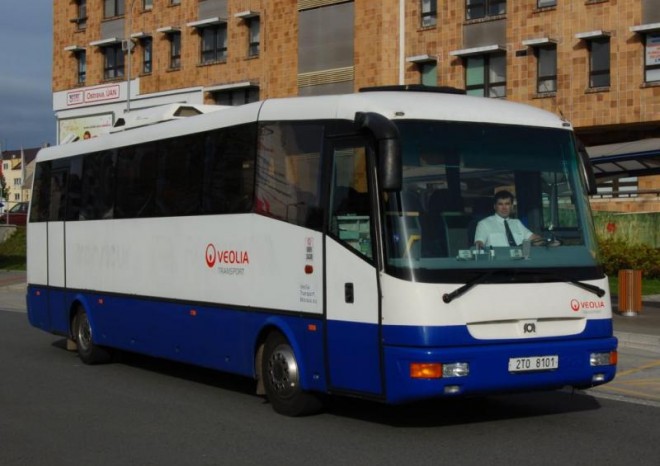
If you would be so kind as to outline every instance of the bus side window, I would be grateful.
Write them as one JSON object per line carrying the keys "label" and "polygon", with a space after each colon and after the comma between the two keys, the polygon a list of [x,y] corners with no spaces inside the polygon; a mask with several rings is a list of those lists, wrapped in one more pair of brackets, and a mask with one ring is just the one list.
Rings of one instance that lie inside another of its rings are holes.
{"label": "bus side window", "polygon": [[83,171],[81,193],[82,198],[80,212],[79,216],[80,220],[87,220],[108,219],[113,217],[113,213],[115,193],[115,149],[87,155],[83,159]]}
{"label": "bus side window", "polygon": [[30,222],[40,222],[47,221],[50,207],[49,192],[50,194],[50,180],[51,162],[41,162],[36,165],[34,186],[32,196],[30,216]]}
{"label": "bus side window", "polygon": [[212,131],[206,134],[203,143],[203,175],[201,200],[202,204],[201,209],[203,214],[247,213],[252,207],[254,192],[254,161],[256,146],[256,123],[228,128],[224,128]]}
{"label": "bus side window", "polygon": [[155,200],[153,215],[171,216],[186,215],[198,215],[201,209],[202,176],[203,168],[203,151],[201,138],[193,136],[188,136],[167,140],[159,143]]}
{"label": "bus side window", "polygon": [[72,159],[68,158],[58,160],[51,162],[49,200],[50,202],[47,221],[62,221],[66,220],[68,189]]}
{"label": "bus side window", "polygon": [[117,172],[115,218],[137,218],[150,217],[158,215],[155,199],[157,170],[158,152],[156,143],[146,143],[135,146],[118,149]]}
{"label": "bus side window", "polygon": [[80,216],[82,182],[81,178],[82,174],[82,164],[83,160],[82,156],[77,156],[71,159],[68,187],[66,214],[66,221],[78,221]]}
{"label": "bus side window", "polygon": [[324,125],[316,123],[284,122],[286,123],[263,123],[259,129],[259,147],[257,159],[256,188],[256,212],[291,223],[320,230],[322,226],[323,214],[321,208],[321,153]]}

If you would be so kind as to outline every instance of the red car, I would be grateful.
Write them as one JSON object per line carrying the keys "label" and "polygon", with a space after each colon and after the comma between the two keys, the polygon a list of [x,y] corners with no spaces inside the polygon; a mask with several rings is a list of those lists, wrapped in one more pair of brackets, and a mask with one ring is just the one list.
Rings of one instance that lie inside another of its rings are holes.
{"label": "red car", "polygon": [[0,224],[8,224],[15,225],[24,226],[26,225],[28,210],[28,202],[22,202],[17,204],[10,208],[8,212],[2,213],[0,216]]}

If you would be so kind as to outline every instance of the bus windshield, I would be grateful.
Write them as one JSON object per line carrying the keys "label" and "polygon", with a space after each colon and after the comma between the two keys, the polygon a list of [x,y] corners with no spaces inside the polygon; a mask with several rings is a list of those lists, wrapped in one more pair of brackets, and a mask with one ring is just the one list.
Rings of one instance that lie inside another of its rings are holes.
{"label": "bus windshield", "polygon": [[[572,132],[559,129],[479,123],[415,121],[398,121],[403,153],[403,190],[396,193],[382,192],[384,238],[387,272],[397,276],[422,282],[462,282],[480,271],[497,270],[525,275],[538,274],[542,268],[576,279],[599,278],[603,275],[596,266],[596,241],[584,185],[583,175]],[[498,199],[509,202],[507,226],[513,230],[511,241],[504,225],[502,212],[495,218]]]}

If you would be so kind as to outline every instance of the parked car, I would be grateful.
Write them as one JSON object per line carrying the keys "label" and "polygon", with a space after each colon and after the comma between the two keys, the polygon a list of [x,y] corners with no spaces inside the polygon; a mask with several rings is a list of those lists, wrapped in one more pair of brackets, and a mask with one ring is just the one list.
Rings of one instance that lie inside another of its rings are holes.
{"label": "parked car", "polygon": [[0,214],[0,224],[8,224],[15,225],[24,226],[26,225],[28,210],[28,202],[20,202],[10,208],[8,212]]}

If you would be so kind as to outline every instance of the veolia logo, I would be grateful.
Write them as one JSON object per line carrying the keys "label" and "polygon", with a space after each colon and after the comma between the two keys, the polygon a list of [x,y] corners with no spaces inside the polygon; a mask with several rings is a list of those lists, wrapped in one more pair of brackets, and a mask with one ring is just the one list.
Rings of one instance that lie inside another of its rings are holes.
{"label": "veolia logo", "polygon": [[205,260],[208,267],[213,268],[217,263],[226,266],[249,265],[249,256],[248,251],[242,250],[218,250],[213,243],[209,243],[206,248],[205,255]]}
{"label": "veolia logo", "polygon": [[217,255],[217,252],[214,245],[212,244],[208,244],[206,250],[206,263],[209,268],[213,268],[215,264]]}
{"label": "veolia logo", "polygon": [[580,310],[586,311],[590,311],[599,310],[605,309],[605,302],[601,300],[599,301],[590,300],[588,301],[580,301],[576,299],[572,299],[570,303],[571,309],[576,312]]}

